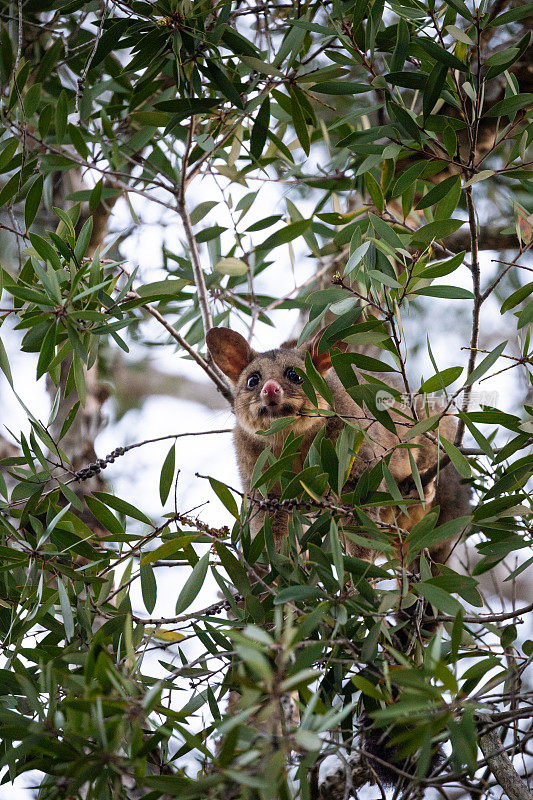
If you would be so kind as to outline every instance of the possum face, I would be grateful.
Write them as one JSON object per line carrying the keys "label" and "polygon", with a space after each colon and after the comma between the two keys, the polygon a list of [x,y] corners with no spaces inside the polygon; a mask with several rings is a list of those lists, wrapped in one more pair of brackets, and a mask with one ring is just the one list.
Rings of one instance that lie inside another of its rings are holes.
{"label": "possum face", "polygon": [[[316,347],[300,349],[281,349],[259,354],[252,350],[244,338],[237,333],[225,328],[213,328],[208,332],[207,343],[214,361],[235,385],[234,409],[238,423],[249,433],[269,429],[274,419],[289,416],[297,416],[291,427],[296,435],[300,435],[316,427],[320,420],[319,412],[312,410],[312,405],[302,388],[302,379],[295,368],[303,370],[305,363],[305,350],[309,349],[314,365],[324,375],[332,368],[328,352],[318,356]],[[319,409],[329,409],[328,405],[324,399],[319,397]]]}
{"label": "possum face", "polygon": [[[290,416],[299,417],[291,426],[299,434],[316,422],[317,416],[301,416],[305,409],[310,409],[311,404],[302,388],[302,378],[294,368],[304,369],[304,356],[296,350],[276,350],[257,355],[242,371],[236,384],[234,409],[238,421],[247,431],[267,430],[276,418]],[[322,404],[321,408],[327,408],[327,404]]]}

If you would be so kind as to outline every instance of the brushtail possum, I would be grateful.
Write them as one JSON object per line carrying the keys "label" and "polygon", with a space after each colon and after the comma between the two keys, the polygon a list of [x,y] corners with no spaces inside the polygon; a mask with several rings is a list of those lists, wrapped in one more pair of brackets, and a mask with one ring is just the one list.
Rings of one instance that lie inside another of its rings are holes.
{"label": "brushtail possum", "polygon": [[[345,424],[342,417],[359,420],[366,435],[354,459],[343,492],[350,492],[365,470],[374,466],[382,459],[390,456],[388,467],[398,485],[413,474],[407,448],[397,446],[409,438],[410,420],[392,409],[388,409],[396,428],[396,434],[363,412],[347,392],[333,369],[329,351],[322,352],[319,346],[323,330],[304,348],[282,348],[261,353],[255,352],[241,335],[227,328],[212,328],[207,335],[207,344],[214,362],[234,384],[234,411],[236,419],[234,438],[238,464],[244,489],[250,494],[253,471],[258,458],[267,446],[279,457],[289,431],[301,439],[293,467],[295,473],[300,472],[315,436],[323,427],[327,437],[335,443]],[[450,464],[424,487],[424,500],[407,505],[407,513],[388,507],[379,509],[376,521],[409,530],[432,508],[439,506],[439,524],[469,512],[469,491]],[[370,727],[368,717],[363,713],[366,724],[361,739],[363,748],[371,760],[373,770],[386,785],[397,781],[394,765],[408,771],[413,767],[397,755],[397,750],[389,748],[385,737]],[[331,405],[322,397],[318,397],[318,410],[308,413],[310,402],[302,387],[302,378],[297,369],[304,370],[306,353],[327,384],[333,401]],[[438,456],[437,445],[422,434],[410,440],[412,456],[420,473],[434,465]],[[280,547],[288,531],[288,513],[278,510],[269,513],[276,545]],[[350,554],[372,561],[377,552],[348,540],[346,546]],[[287,416],[296,417],[292,424],[276,434],[261,436],[258,431],[267,431],[276,419]],[[450,553],[450,540],[429,549],[433,562],[442,563]],[[455,420],[444,416],[438,430],[447,440],[454,440]],[[256,513],[251,522],[252,534],[257,533],[264,521],[264,513]],[[414,407],[418,418],[425,416],[422,399]],[[433,755],[431,765],[438,765],[441,753],[438,748]],[[229,708],[234,708],[237,696],[231,692]],[[277,717],[273,724],[277,732],[283,728]],[[334,415],[321,415],[319,409],[335,411]],[[336,347],[347,349],[341,341]]]}
{"label": "brushtail possum", "polygon": [[[344,425],[342,417],[359,420],[365,432],[365,438],[355,457],[344,491],[349,492],[366,468],[375,466],[380,459],[390,455],[389,468],[398,485],[412,474],[408,451],[396,446],[407,439],[410,429],[404,416],[390,412],[398,429],[395,434],[364,413],[347,392],[332,368],[330,353],[319,351],[319,345],[324,331],[320,331],[311,343],[301,348],[282,348],[261,353],[255,352],[240,334],[227,328],[217,327],[207,333],[207,345],[215,363],[234,385],[234,410],[236,421],[234,440],[240,474],[245,491],[250,492],[252,475],[257,459],[265,448],[270,447],[276,456],[280,454],[289,431],[302,438],[294,465],[295,472],[300,472],[315,435],[325,426],[325,435],[335,443]],[[408,531],[434,506],[440,506],[439,524],[468,512],[468,489],[460,484],[460,478],[450,464],[424,488],[424,503],[410,504],[407,515],[391,508],[380,509],[379,521],[384,524],[395,522],[401,528]],[[313,365],[326,381],[334,401],[332,409],[323,397],[318,398],[318,411],[308,413],[310,402],[302,387],[302,379],[296,368],[304,370],[306,351],[310,354]],[[437,446],[429,439],[422,435],[411,440],[411,452],[420,473],[436,463],[438,455]],[[280,546],[287,533],[287,512],[277,511],[270,514],[276,546]],[[279,433],[265,437],[256,432],[269,430],[274,420],[285,416],[296,416],[295,421]],[[455,422],[451,417],[443,417],[438,430],[449,440],[454,438]],[[348,541],[347,546],[352,555],[372,559],[373,552]],[[431,554],[436,561],[444,561],[449,551],[449,543],[439,544]],[[264,515],[256,514],[252,522],[252,533],[256,533],[263,523]],[[320,409],[336,411],[336,416],[320,415]],[[418,417],[425,415],[421,400],[416,409]],[[339,342],[335,346],[346,350],[344,342]]]}

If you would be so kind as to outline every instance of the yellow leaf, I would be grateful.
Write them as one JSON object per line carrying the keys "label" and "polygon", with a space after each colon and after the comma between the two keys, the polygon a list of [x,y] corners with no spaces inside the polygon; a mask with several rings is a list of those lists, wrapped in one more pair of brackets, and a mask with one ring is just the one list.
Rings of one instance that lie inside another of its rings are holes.
{"label": "yellow leaf", "polygon": [[162,641],[173,642],[177,642],[182,640],[186,637],[184,635],[176,631],[172,631],[160,628],[146,628],[146,633],[150,633],[157,639]]}

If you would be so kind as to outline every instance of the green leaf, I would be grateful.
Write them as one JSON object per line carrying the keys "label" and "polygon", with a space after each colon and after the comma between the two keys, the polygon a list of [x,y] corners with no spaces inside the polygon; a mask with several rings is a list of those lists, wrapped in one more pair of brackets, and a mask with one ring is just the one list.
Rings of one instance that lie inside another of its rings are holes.
{"label": "green leaf", "polygon": [[316,369],[312,361],[311,356],[308,350],[305,355],[305,372],[315,390],[330,406],[334,406],[334,400],[331,388],[324,378]]}
{"label": "green leaf", "polygon": [[155,561],[168,559],[176,553],[180,551],[183,553],[186,544],[190,544],[190,537],[180,536],[179,538],[164,542],[163,544],[156,548],[145,553],[141,559],[140,563],[141,565],[153,563]]}
{"label": "green leaf", "polygon": [[271,226],[282,219],[282,214],[277,214],[268,216],[261,220],[259,220],[251,225],[246,229],[246,232],[254,232],[262,230]]}
{"label": "green leaf", "polygon": [[122,34],[128,29],[128,18],[111,21],[111,25],[102,33],[98,45],[91,63],[93,68],[103,61],[105,57],[119,45]]}
{"label": "green leaf", "polygon": [[221,542],[215,542],[215,548],[218,556],[224,569],[227,573],[231,581],[238,591],[246,597],[251,594],[251,586],[249,577],[247,571],[237,558],[230,551],[226,545]]}
{"label": "green leaf", "polygon": [[437,586],[425,582],[421,582],[413,586],[413,590],[428,601],[440,611],[448,615],[456,616],[462,609],[460,603],[451,595],[443,589]]}
{"label": "green leaf", "polygon": [[416,37],[416,45],[421,48],[433,59],[443,65],[459,71],[466,72],[468,69],[467,65],[451,53],[447,51],[440,45],[428,38],[424,37]]}
{"label": "green leaf", "polygon": [[446,196],[458,183],[460,185],[461,180],[459,175],[454,175],[445,179],[432,188],[429,192],[420,199],[416,206],[416,210],[422,210],[436,203]]}
{"label": "green leaf", "polygon": [[344,583],[344,562],[337,524],[332,518],[330,525],[329,536],[332,555],[336,573],[338,586],[342,590]]}
{"label": "green leaf", "polygon": [[460,181],[457,181],[451,188],[443,199],[439,201],[435,208],[433,213],[435,221],[444,220],[451,218],[460,200],[462,189]]}
{"label": "green leaf", "polygon": [[500,312],[502,314],[513,308],[533,293],[533,282],[531,282],[526,284],[511,294],[504,302],[501,307]]}
{"label": "green leaf", "polygon": [[15,154],[19,147],[19,143],[17,139],[13,138],[8,140],[1,145],[0,166],[0,172],[4,173],[11,170],[10,169],[13,163]]}
{"label": "green leaf", "polygon": [[297,418],[293,416],[285,417],[273,420],[273,421],[268,430],[265,431],[261,430],[256,431],[256,435],[265,436],[269,436],[273,434],[277,433],[286,428],[294,423]]}
{"label": "green leaf", "polygon": [[332,358],[336,372],[337,370],[337,364],[341,370],[350,365],[354,365],[360,369],[371,372],[397,372],[395,367],[385,362],[371,356],[368,356],[362,353],[339,353],[338,351],[333,353]]}
{"label": "green leaf", "polygon": [[507,116],[513,116],[516,112],[529,106],[533,103],[533,93],[520,93],[516,95],[512,95],[497,103],[484,112],[484,116],[496,117]]}
{"label": "green leaf", "polygon": [[94,214],[100,204],[102,198],[103,188],[103,178],[99,179],[91,191],[89,199],[89,211],[91,215]]}
{"label": "green leaf", "polygon": [[20,178],[20,174],[14,174],[4,185],[0,191],[0,207],[6,205],[19,190]]}
{"label": "green leaf", "polygon": [[[528,31],[519,41],[516,48],[511,48],[512,58],[507,63],[495,65],[490,67],[486,75],[486,81],[492,80],[495,77],[503,73],[517,61],[521,58],[528,48],[531,38],[531,31]],[[513,91],[518,90],[518,86],[513,81]],[[515,50],[518,53],[515,55]]]}
{"label": "green leaf", "polygon": [[216,264],[214,269],[224,275],[235,276],[240,276],[245,275],[248,271],[248,266],[243,260],[232,257],[221,258]]}
{"label": "green leaf", "polygon": [[320,752],[322,745],[322,741],[319,735],[308,729],[300,728],[296,730],[295,737],[297,744],[305,750]]}
{"label": "green leaf", "polygon": [[166,503],[174,477],[175,465],[175,442],[169,450],[163,464],[160,477],[159,492],[162,505]]}
{"label": "green leaf", "polygon": [[485,63],[491,67],[502,67],[506,68],[509,63],[518,59],[520,55],[520,51],[518,47],[509,47],[494,53],[488,58],[487,58]]}
{"label": "green leaf", "polygon": [[366,241],[354,250],[350,256],[345,266],[344,275],[348,275],[356,269],[360,265],[369,249],[371,245],[371,241]]}
{"label": "green leaf", "polygon": [[533,11],[533,3],[525,3],[518,6],[497,16],[488,23],[487,27],[498,27],[523,19],[532,15]]}
{"label": "green leaf", "polygon": [[451,367],[443,370],[422,383],[420,390],[421,393],[430,393],[438,391],[454,382],[461,375],[463,368],[458,366],[456,367]]}
{"label": "green leaf", "polygon": [[409,54],[410,30],[409,26],[404,18],[400,17],[397,28],[396,39],[394,50],[390,63],[391,74],[399,71],[403,68],[405,61]]}
{"label": "green leaf", "polygon": [[219,225],[215,225],[204,229],[197,234],[195,238],[198,243],[202,243],[210,241],[216,238],[219,238],[221,234],[228,229],[224,227]]}
{"label": "green leaf", "polygon": [[205,114],[211,111],[215,106],[220,105],[221,101],[219,100],[204,98],[187,98],[183,99],[177,99],[161,101],[154,104],[155,108],[175,114],[178,118],[183,118],[197,114]]}
{"label": "green leaf", "polygon": [[311,225],[311,220],[301,220],[292,223],[277,231],[268,238],[256,248],[257,251],[264,250],[270,250],[283,244],[285,244],[295,239],[304,233]]}
{"label": "green leaf", "polygon": [[74,249],[74,254],[79,263],[82,259],[85,256],[91,240],[93,226],[93,219],[91,215],[84,223],[77,239]]}
{"label": "green leaf", "polygon": [[102,525],[104,529],[114,534],[120,534],[124,533],[124,529],[114,514],[98,499],[90,495],[89,495],[84,498],[89,509],[94,516]]}
{"label": "green leaf", "polygon": [[187,283],[184,279],[178,279],[168,278],[161,281],[157,281],[138,287],[137,292],[145,302],[152,302],[158,299],[169,299],[173,297],[177,297]]}
{"label": "green leaf", "polygon": [[232,515],[237,520],[239,520],[240,516],[238,507],[232,494],[226,485],[215,479],[210,477],[209,480],[211,486],[224,506]]}
{"label": "green leaf", "polygon": [[406,441],[412,439],[437,427],[440,420],[440,415],[435,414],[421,420],[411,427],[405,437]]}
{"label": "green leaf", "polygon": [[366,172],[364,175],[365,184],[368,192],[379,214],[383,213],[385,202],[382,190],[380,186],[374,177],[371,172]]}
{"label": "green leaf", "polygon": [[447,4],[457,11],[463,18],[469,21],[473,20],[472,14],[469,9],[463,1],[464,0],[447,0]]}
{"label": "green leaf", "polygon": [[56,333],[56,323],[55,321],[50,324],[42,342],[38,360],[36,376],[37,380],[46,372],[50,363],[54,357],[55,353]]}
{"label": "green leaf", "polygon": [[79,128],[68,122],[67,129],[69,138],[82,159],[88,160],[90,151],[84,138]]}
{"label": "green leaf", "polygon": [[143,600],[148,613],[152,613],[156,604],[157,596],[157,584],[153,569],[150,565],[144,564],[140,564],[140,574],[141,588]]}
{"label": "green leaf", "polygon": [[505,349],[508,342],[506,341],[497,346],[485,357],[465,380],[465,386],[471,385],[490,369],[490,368],[498,359]]}
{"label": "green leaf", "polygon": [[28,230],[33,222],[37,213],[43,193],[44,179],[44,175],[39,175],[32,184],[26,196],[24,215],[26,230]]}
{"label": "green leaf", "polygon": [[296,94],[291,88],[290,94],[291,100],[291,113],[296,135],[301,146],[307,156],[309,155],[310,149],[310,139],[305,116]]}
{"label": "green leaf", "polygon": [[464,478],[470,478],[472,473],[470,465],[468,461],[462,453],[453,444],[443,437],[441,435],[440,440],[453,465],[459,474]]}
{"label": "green leaf", "polygon": [[268,135],[270,119],[270,100],[267,96],[260,107],[255,119],[250,138],[250,154],[253,159],[258,160],[261,156]]}
{"label": "green leaf", "polygon": [[404,249],[404,245],[398,235],[393,229],[391,225],[369,211],[368,218],[377,234],[394,249]]}
{"label": "green leaf", "polygon": [[448,67],[443,64],[436,64],[429,75],[427,81],[423,94],[423,115],[425,119],[431,114],[434,107],[439,98],[446,83],[446,79]]}
{"label": "green leaf", "polygon": [[238,108],[242,109],[243,105],[241,97],[238,89],[230,80],[224,71],[217,66],[213,61],[207,61],[204,67],[200,66],[200,70],[210,78],[213,83],[230,102]]}
{"label": "green leaf", "polygon": [[494,170],[482,170],[464,183],[462,188],[464,189],[474,184],[482,181],[487,179],[487,178],[491,177],[495,174]]}
{"label": "green leaf", "polygon": [[[61,265],[60,259],[57,253],[47,240],[40,236],[34,233],[29,233],[29,238],[33,247],[39,256],[45,261],[51,264],[56,269],[60,269]],[[62,298],[59,296],[58,301]]]}
{"label": "green leaf", "polygon": [[390,72],[384,76],[385,80],[393,85],[406,88],[422,90],[425,88],[427,80],[427,76],[419,72],[411,71],[406,71],[402,72]]}
{"label": "green leaf", "polygon": [[322,599],[323,596],[319,589],[311,586],[300,585],[296,585],[285,588],[279,591],[274,599],[274,604],[279,605],[290,602],[298,602],[311,599],[316,600]]}
{"label": "green leaf", "polygon": [[422,273],[421,272],[419,277],[431,279],[445,276],[452,273],[462,265],[467,251],[462,251],[446,261],[435,263],[424,269]]}
{"label": "green leaf", "polygon": [[533,640],[526,640],[523,645],[522,649],[524,653],[527,657],[531,657],[533,654]]}
{"label": "green leaf", "polygon": [[424,172],[427,167],[427,162],[424,160],[417,162],[405,170],[402,170],[395,181],[390,190],[392,198],[400,195],[414,183]]}
{"label": "green leaf", "polygon": [[411,239],[413,245],[427,246],[434,240],[442,239],[458,230],[465,222],[464,220],[452,219],[442,220],[429,223],[423,226],[413,233]]}
{"label": "green leaf", "polygon": [[71,426],[75,418],[77,413],[80,406],[80,402],[78,399],[70,409],[66,416],[61,429],[59,436],[59,440],[60,442]]}
{"label": "green leaf", "polygon": [[12,388],[13,386],[13,380],[10,366],[6,350],[1,337],[0,336],[0,368],[4,374],[9,383]]}
{"label": "green leaf", "polygon": [[517,324],[517,328],[520,329],[525,326],[533,323],[533,300],[522,310],[523,311],[519,314]]}
{"label": "green leaf", "polygon": [[392,122],[396,122],[400,128],[400,132],[405,134],[416,141],[421,143],[421,132],[414,119],[408,111],[399,105],[391,102],[387,106]]}
{"label": "green leaf", "polygon": [[61,144],[64,138],[67,126],[68,105],[67,100],[67,95],[65,90],[62,90],[57,101],[55,108],[55,121],[56,135],[58,143]]}
{"label": "green leaf", "polygon": [[194,567],[190,575],[179,594],[175,610],[176,615],[181,614],[195,601],[203,585],[208,570],[210,553],[208,552],[200,558]]}
{"label": "green leaf", "polygon": [[61,610],[67,641],[71,641],[74,636],[74,623],[71,605],[63,581],[61,577],[57,577],[57,586]]}
{"label": "green leaf", "polygon": [[504,649],[509,646],[516,640],[517,636],[517,629],[515,625],[507,625],[503,630],[501,636],[501,645]]}
{"label": "green leaf", "polygon": [[453,286],[447,286],[437,285],[416,289],[413,293],[417,295],[451,299],[464,299],[473,300],[474,298],[473,294],[468,290]]}
{"label": "green leaf", "polygon": [[266,75],[279,78],[283,78],[285,77],[279,69],[272,64],[265,62],[254,56],[248,55],[241,55],[241,61],[252,69]]}
{"label": "green leaf", "polygon": [[123,514],[151,526],[151,520],[142,512],[133,505],[122,499],[108,493],[100,491],[98,492],[94,491],[92,495],[96,497],[107,506]]}
{"label": "green leaf", "polygon": [[218,201],[205,201],[200,203],[191,211],[190,216],[190,220],[193,225],[198,224],[206,215],[211,210],[217,205],[218,205]]}
{"label": "green leaf", "polygon": [[468,46],[475,46],[475,41],[463,30],[454,25],[451,24],[446,26],[446,30],[450,33],[456,41],[460,41]]}
{"label": "green leaf", "polygon": [[319,93],[333,95],[353,95],[365,93],[372,91],[373,87],[368,84],[359,83],[349,81],[335,80],[333,81],[325,81],[321,83],[317,83],[309,87],[310,90]]}

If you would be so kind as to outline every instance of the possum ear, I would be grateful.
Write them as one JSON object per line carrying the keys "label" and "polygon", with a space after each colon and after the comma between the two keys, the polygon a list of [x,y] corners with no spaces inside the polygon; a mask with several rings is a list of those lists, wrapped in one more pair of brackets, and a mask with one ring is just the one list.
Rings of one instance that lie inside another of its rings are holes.
{"label": "possum ear", "polygon": [[232,382],[236,383],[242,371],[252,360],[256,355],[242,335],[224,327],[214,327],[207,332],[206,341],[209,351],[215,363],[224,374],[229,377]]}
{"label": "possum ear", "polygon": [[[312,362],[315,367],[320,374],[324,375],[331,369],[332,365],[329,350],[327,349],[319,353],[319,346],[322,338],[327,328],[322,328],[315,336],[311,342],[306,348],[310,354]],[[333,344],[331,349],[336,348],[344,352],[348,349],[348,345],[344,341],[340,340]]]}

